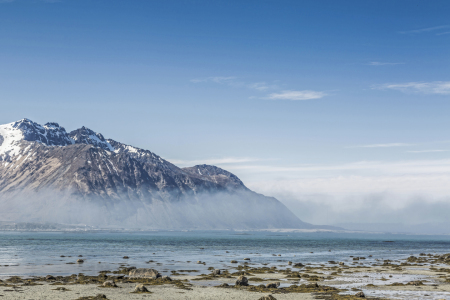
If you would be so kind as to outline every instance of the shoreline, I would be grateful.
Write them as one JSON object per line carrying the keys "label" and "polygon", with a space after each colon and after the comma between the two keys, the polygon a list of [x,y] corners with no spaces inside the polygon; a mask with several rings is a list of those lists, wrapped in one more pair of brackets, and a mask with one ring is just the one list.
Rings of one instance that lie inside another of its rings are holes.
{"label": "shoreline", "polygon": [[[125,262],[119,264],[119,269],[100,271],[97,275],[89,276],[82,273],[66,276],[51,275],[27,277],[13,276],[0,281],[0,291],[1,299],[90,299],[84,298],[100,294],[111,300],[130,299],[258,299],[269,294],[276,299],[337,299],[361,299],[355,295],[361,292],[369,299],[450,299],[450,254],[439,255],[423,253],[419,256],[411,256],[397,260],[379,259],[364,265],[365,257],[352,257],[350,262],[329,261],[323,264],[315,264],[291,262],[281,262],[276,265],[253,264],[251,258],[228,262],[226,268],[222,268],[219,275],[214,267],[209,267],[207,272],[200,274],[191,270],[173,270],[167,275],[158,278],[149,276],[138,278],[133,277],[134,267]],[[133,294],[135,287],[142,283],[151,293]],[[159,270],[165,268],[162,263],[150,261],[148,268]],[[237,285],[238,280],[243,280],[242,276],[248,280],[248,285]],[[118,287],[103,287],[106,281],[113,282]],[[78,265],[83,265],[83,258],[79,258]],[[205,265],[200,260],[197,265]]]}

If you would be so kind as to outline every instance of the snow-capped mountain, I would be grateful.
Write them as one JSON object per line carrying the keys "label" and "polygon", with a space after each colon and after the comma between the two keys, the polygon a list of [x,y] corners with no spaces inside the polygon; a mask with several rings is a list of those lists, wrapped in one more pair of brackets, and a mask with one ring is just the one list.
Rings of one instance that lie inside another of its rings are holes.
{"label": "snow-capped mountain", "polygon": [[308,228],[313,226],[302,222],[275,198],[266,197],[249,190],[237,176],[215,166],[201,165],[188,168],[179,168],[150,151],[123,144],[103,136],[85,127],[67,133],[65,129],[56,123],[48,123],[42,126],[27,119],[0,126],[0,221],[49,221],[63,223],[84,223],[103,226],[126,226],[152,228]]}

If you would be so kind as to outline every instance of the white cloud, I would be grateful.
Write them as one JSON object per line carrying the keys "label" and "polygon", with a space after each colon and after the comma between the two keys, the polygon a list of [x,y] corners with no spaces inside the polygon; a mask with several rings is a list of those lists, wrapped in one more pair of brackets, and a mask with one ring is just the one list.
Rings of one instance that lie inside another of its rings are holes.
{"label": "white cloud", "polygon": [[387,143],[385,144],[373,144],[356,146],[350,147],[353,148],[385,148],[398,147],[402,147],[413,146],[413,144],[399,143]]}
{"label": "white cloud", "polygon": [[215,77],[210,77],[193,79],[189,80],[193,83],[207,83],[209,82],[218,84],[222,84],[237,88],[246,88],[259,91],[265,91],[273,89],[278,89],[278,86],[274,84],[269,84],[265,82],[261,82],[247,83],[241,80],[238,80],[238,78],[233,76],[226,77],[224,76],[217,76]]}
{"label": "white cloud", "polygon": [[416,93],[429,94],[450,95],[450,81],[436,81],[434,82],[413,82],[394,84],[386,84],[375,87],[374,88],[386,90],[387,89],[397,90],[406,93]]}
{"label": "white cloud", "polygon": [[192,166],[202,164],[214,165],[227,164],[235,164],[251,162],[259,161],[259,159],[254,158],[250,158],[244,157],[246,158],[230,157],[226,157],[224,158],[214,158],[210,159],[192,160],[184,160],[170,159],[166,159],[170,162],[176,165],[187,166]]}
{"label": "white cloud", "polygon": [[279,93],[273,93],[269,95],[268,95],[267,99],[278,100],[291,100],[295,101],[300,100],[304,100],[319,99],[327,95],[326,93],[317,91],[308,90],[296,91],[290,90],[286,90]]}
{"label": "white cloud", "polygon": [[217,76],[215,77],[210,77],[194,79],[190,80],[192,83],[211,82],[217,83],[220,84],[226,84],[231,82],[237,78],[232,76],[226,77],[221,76]]}
{"label": "white cloud", "polygon": [[391,65],[396,65],[403,64],[405,63],[398,63],[382,62],[377,62],[373,61],[375,62],[369,62],[369,64],[367,65],[376,66]]}
{"label": "white cloud", "polygon": [[450,25],[440,25],[442,26],[437,26],[424,28],[413,30],[404,31],[400,31],[399,33],[404,34],[417,34],[426,32],[430,32],[443,29],[450,28]]}
{"label": "white cloud", "polygon": [[425,150],[409,151],[406,152],[410,153],[430,153],[443,152],[447,152],[450,150],[442,150],[439,149],[435,150]]}
{"label": "white cloud", "polygon": [[255,82],[257,83],[252,83],[247,85],[248,88],[250,89],[254,89],[260,91],[265,91],[269,89],[275,89],[278,87],[275,85],[269,85],[265,82]]}

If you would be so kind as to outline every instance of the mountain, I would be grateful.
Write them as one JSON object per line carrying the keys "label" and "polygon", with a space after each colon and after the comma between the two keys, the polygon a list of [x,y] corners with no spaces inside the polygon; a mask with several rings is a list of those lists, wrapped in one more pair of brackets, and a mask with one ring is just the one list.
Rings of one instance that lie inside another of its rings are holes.
{"label": "mountain", "polygon": [[301,221],[280,202],[274,198],[258,194],[248,189],[238,177],[231,173],[215,166],[202,165],[186,168],[180,168],[149,151],[104,138],[101,134],[84,127],[69,133],[57,123],[38,124],[28,119],[0,126],[0,221],[43,222],[53,222],[67,224],[84,224],[97,226],[165,229],[217,229],[314,228],[314,226]]}

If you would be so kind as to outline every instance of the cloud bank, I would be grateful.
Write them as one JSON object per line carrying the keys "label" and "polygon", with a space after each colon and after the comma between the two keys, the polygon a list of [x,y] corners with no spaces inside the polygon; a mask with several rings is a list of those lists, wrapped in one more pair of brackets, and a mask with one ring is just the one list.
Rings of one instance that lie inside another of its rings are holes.
{"label": "cloud bank", "polygon": [[[250,173],[249,178],[261,174],[279,174],[278,179],[271,180],[262,178],[258,181],[246,182],[247,186],[257,192],[279,199],[304,221],[316,224],[337,225],[345,223],[375,223],[382,224],[395,223],[410,224],[439,223],[448,222],[447,214],[450,209],[450,159],[420,160],[386,162],[378,161],[366,161],[334,165],[276,166],[260,165],[246,165],[236,166],[236,173],[239,169]],[[450,226],[447,226],[448,232],[450,235]]]}

